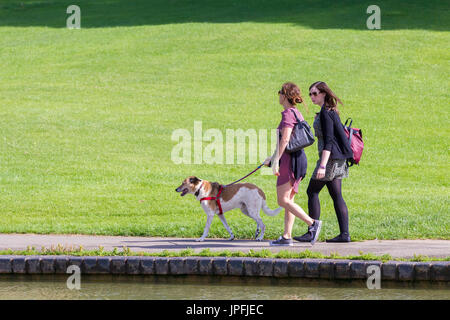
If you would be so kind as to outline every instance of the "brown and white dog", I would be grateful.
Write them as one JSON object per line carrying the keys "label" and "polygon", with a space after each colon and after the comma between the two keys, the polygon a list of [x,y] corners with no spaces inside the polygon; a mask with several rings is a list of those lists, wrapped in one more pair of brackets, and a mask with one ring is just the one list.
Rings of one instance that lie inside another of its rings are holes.
{"label": "brown and white dog", "polygon": [[[275,216],[283,209],[280,207],[272,211],[267,205],[264,192],[254,184],[248,183],[239,183],[224,187],[219,197],[223,213],[233,209],[238,208],[246,215],[255,220],[257,224],[255,239],[260,242],[263,238],[265,230],[265,226],[260,216],[261,208],[268,216]],[[181,197],[189,193],[194,194],[197,200],[206,197],[214,197],[219,193],[220,184],[216,182],[211,182],[200,179],[194,176],[190,176],[184,180],[180,186],[176,188],[176,192],[181,192]],[[207,237],[214,215],[217,213],[224,226],[230,235],[229,240],[234,240],[234,235],[226,221],[224,214],[219,214],[219,209],[216,200],[202,200],[201,205],[207,216],[207,219],[203,234],[197,241],[202,241]]]}

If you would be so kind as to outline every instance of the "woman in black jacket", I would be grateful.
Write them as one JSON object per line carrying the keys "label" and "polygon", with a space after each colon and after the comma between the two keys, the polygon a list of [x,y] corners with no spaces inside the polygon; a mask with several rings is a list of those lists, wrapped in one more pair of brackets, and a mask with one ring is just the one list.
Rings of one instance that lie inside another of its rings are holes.
{"label": "woman in black jacket", "polygon": [[[348,177],[348,170],[347,159],[352,157],[353,154],[341,123],[337,106],[338,102],[342,104],[340,100],[331,90],[325,82],[318,81],[312,84],[309,89],[312,102],[317,105],[321,106],[321,110],[316,116],[313,125],[318,141],[319,160],[313,173],[307,190],[309,215],[313,219],[319,220],[320,214],[320,209],[319,194],[325,184],[333,200],[340,230],[340,234],[336,237],[325,241],[330,242],[351,242],[348,227],[348,210],[341,191],[342,179]],[[293,237],[298,241],[310,241],[312,233],[309,227],[308,232],[300,237]]]}

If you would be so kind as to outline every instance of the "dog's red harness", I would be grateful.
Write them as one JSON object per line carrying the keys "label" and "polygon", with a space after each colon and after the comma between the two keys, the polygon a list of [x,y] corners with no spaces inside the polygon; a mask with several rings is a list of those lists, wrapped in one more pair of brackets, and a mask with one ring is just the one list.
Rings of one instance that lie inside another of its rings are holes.
{"label": "dog's red harness", "polygon": [[[220,187],[216,197],[205,197],[200,199],[200,203],[203,200],[216,200],[216,202],[219,208],[219,215],[223,213],[219,197],[223,189],[223,185],[220,185]],[[245,176],[237,180],[232,183],[225,185],[225,187],[228,186],[232,185],[242,180],[252,174],[263,166],[264,163],[263,163],[260,165],[254,170]],[[201,188],[203,184],[203,183],[202,183],[197,191],[198,193]],[[196,197],[197,195],[197,193],[196,192]]]}
{"label": "dog's red harness", "polygon": [[[216,197],[205,197],[200,199],[200,203],[203,200],[216,200],[216,202],[219,208],[219,214],[223,214],[223,213],[219,197],[223,189],[223,187],[221,184],[220,187]],[[201,186],[200,187],[201,189]]]}

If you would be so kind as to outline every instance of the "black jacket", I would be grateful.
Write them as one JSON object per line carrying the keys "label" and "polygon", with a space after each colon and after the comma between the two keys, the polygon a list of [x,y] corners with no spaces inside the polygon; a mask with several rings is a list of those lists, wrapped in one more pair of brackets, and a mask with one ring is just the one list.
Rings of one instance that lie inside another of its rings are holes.
{"label": "black jacket", "polygon": [[[294,174],[295,180],[298,180],[301,176],[302,180],[306,176],[307,168],[307,158],[305,153],[303,149],[301,149],[293,153],[290,153],[291,160],[290,161],[291,168]],[[271,167],[272,163],[270,162],[268,166]]]}
{"label": "black jacket", "polygon": [[347,159],[353,157],[353,153],[352,151],[339,116],[335,111],[329,110],[322,106],[319,116],[324,140],[324,150],[327,150],[331,152],[330,159]]}
{"label": "black jacket", "polygon": [[298,180],[301,176],[302,180],[306,176],[307,168],[307,158],[305,153],[303,149],[301,149],[296,152],[290,154],[291,158],[291,167],[295,177],[295,180]]}

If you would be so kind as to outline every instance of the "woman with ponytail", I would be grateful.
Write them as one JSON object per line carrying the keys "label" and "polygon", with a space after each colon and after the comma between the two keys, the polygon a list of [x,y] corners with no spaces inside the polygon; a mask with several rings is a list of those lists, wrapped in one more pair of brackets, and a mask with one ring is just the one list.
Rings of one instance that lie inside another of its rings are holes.
{"label": "woman with ponytail", "polygon": [[299,87],[293,83],[288,82],[283,84],[282,89],[278,92],[280,105],[285,109],[281,112],[282,118],[277,129],[277,146],[273,155],[265,160],[264,164],[272,167],[274,174],[278,176],[277,181],[277,193],[278,205],[285,209],[284,233],[276,241],[271,241],[270,245],[276,245],[280,246],[285,245],[289,246],[293,245],[291,233],[296,216],[306,223],[312,231],[313,237],[309,240],[313,245],[316,241],[320,231],[321,221],[312,219],[305,213],[303,209],[294,202],[294,197],[298,190],[298,186],[300,182],[306,175],[307,163],[306,155],[303,149],[293,153],[287,153],[285,150],[296,122],[295,112],[299,120],[303,121],[304,119],[301,113],[295,106],[303,101]]}

